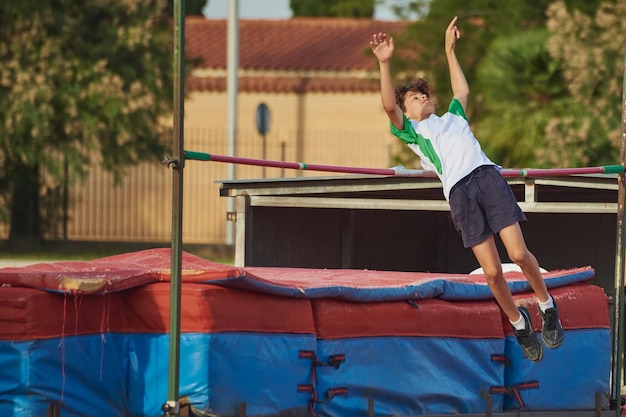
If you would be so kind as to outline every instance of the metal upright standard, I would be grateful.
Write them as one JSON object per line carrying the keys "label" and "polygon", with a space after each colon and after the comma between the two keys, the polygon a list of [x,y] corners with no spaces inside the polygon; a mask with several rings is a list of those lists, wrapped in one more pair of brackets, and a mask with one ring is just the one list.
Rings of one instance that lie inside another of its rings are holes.
{"label": "metal upright standard", "polygon": [[[626,256],[625,252],[626,244],[626,222],[625,215],[626,193],[626,178],[624,173],[620,173],[618,177],[618,200],[617,219],[616,242],[615,303],[613,331],[612,375],[611,388],[612,386],[611,398],[614,403],[617,417],[621,416],[621,390],[623,377],[624,323],[623,325],[624,302],[625,269],[624,262]],[[624,65],[623,90],[622,105],[622,127],[620,147],[620,162],[622,166],[626,166],[626,54],[625,52]]]}
{"label": "metal upright standard", "polygon": [[173,169],[172,208],[171,276],[170,291],[170,314],[169,347],[168,400],[163,406],[163,410],[167,416],[178,416],[180,411],[179,396],[180,330],[180,311],[182,263],[182,224],[183,202],[183,171],[185,163],[184,151],[184,43],[185,27],[184,23],[185,13],[185,0],[174,0],[174,95],[173,136],[174,144],[173,148],[177,155],[168,163]]}

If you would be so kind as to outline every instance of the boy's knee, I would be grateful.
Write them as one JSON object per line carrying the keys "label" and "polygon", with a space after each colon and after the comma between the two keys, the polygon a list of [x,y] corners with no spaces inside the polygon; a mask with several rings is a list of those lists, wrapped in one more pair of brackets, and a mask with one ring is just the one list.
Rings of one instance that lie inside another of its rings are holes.
{"label": "boy's knee", "polygon": [[503,278],[503,274],[501,265],[492,265],[494,266],[487,267],[483,267],[483,273],[488,284],[492,284]]}
{"label": "boy's knee", "polygon": [[518,250],[516,251],[510,251],[508,254],[512,262],[520,266],[526,265],[530,260],[532,256],[528,250]]}

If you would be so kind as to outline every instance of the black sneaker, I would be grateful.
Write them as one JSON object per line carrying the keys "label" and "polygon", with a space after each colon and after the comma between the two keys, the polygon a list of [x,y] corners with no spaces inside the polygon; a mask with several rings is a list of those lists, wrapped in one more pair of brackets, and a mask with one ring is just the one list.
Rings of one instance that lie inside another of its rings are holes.
{"label": "black sneaker", "polygon": [[534,331],[532,329],[532,324],[528,310],[524,307],[519,307],[518,309],[525,321],[525,329],[518,330],[513,327],[513,330],[522,349],[524,356],[533,362],[540,362],[543,356],[543,347]]}
{"label": "black sneaker", "polygon": [[554,307],[546,310],[545,313],[539,308],[540,315],[542,319],[542,339],[547,348],[553,349],[558,347],[562,344],[564,337],[564,331],[560,322],[557,304],[553,298]]}

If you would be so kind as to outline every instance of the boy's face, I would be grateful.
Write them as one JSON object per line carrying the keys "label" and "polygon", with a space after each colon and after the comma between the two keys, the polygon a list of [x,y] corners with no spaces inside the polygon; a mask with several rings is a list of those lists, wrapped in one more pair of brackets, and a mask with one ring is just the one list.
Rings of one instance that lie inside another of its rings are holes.
{"label": "boy's face", "polygon": [[422,92],[418,91],[408,91],[404,99],[405,113],[409,119],[420,121],[425,119],[435,112],[434,104],[430,100],[429,96]]}

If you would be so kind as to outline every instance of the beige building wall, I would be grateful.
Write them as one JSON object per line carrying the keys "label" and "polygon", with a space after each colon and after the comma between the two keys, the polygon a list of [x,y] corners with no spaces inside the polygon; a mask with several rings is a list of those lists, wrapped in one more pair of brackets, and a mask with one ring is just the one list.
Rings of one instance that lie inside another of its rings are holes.
{"label": "beige building wall", "polygon": [[[240,93],[238,100],[237,156],[262,159],[263,155],[263,141],[256,128],[256,107],[263,102],[268,105],[271,115],[270,127],[266,139],[266,159],[330,165],[382,168],[390,167],[390,156],[401,145],[389,132],[388,123],[377,93],[341,94],[337,93],[281,94]],[[94,162],[84,183],[75,185],[71,191],[68,236],[70,240],[93,241],[169,242],[171,238],[172,171],[160,163],[162,158],[128,167],[122,185],[115,185],[112,177]],[[226,199],[219,196],[219,181],[227,179],[227,164],[215,162],[187,161],[184,171],[183,242],[191,244],[223,244],[226,238]],[[227,98],[225,93],[194,92],[188,95],[185,104],[185,150],[227,155]],[[288,170],[237,165],[236,179],[270,178],[310,176],[344,175],[325,172]]]}
{"label": "beige building wall", "polygon": [[[268,104],[271,116],[270,130],[266,136],[266,159],[335,165],[388,168],[391,149],[400,145],[389,132],[389,126],[377,93],[340,94],[334,93],[316,93],[299,96],[294,94],[240,94],[238,102],[238,156],[253,158],[263,158],[263,141],[256,129],[255,118],[257,106],[261,103]],[[186,138],[187,147],[201,145],[194,135],[205,136],[200,132],[221,130],[226,144],[226,94],[197,93],[190,96],[186,104],[186,114],[185,123],[191,134]],[[259,178],[261,169],[257,168],[250,173],[239,178]],[[305,175],[295,171],[288,176]],[[192,149],[212,153],[210,150]],[[276,176],[277,170],[272,170],[272,174]]]}

